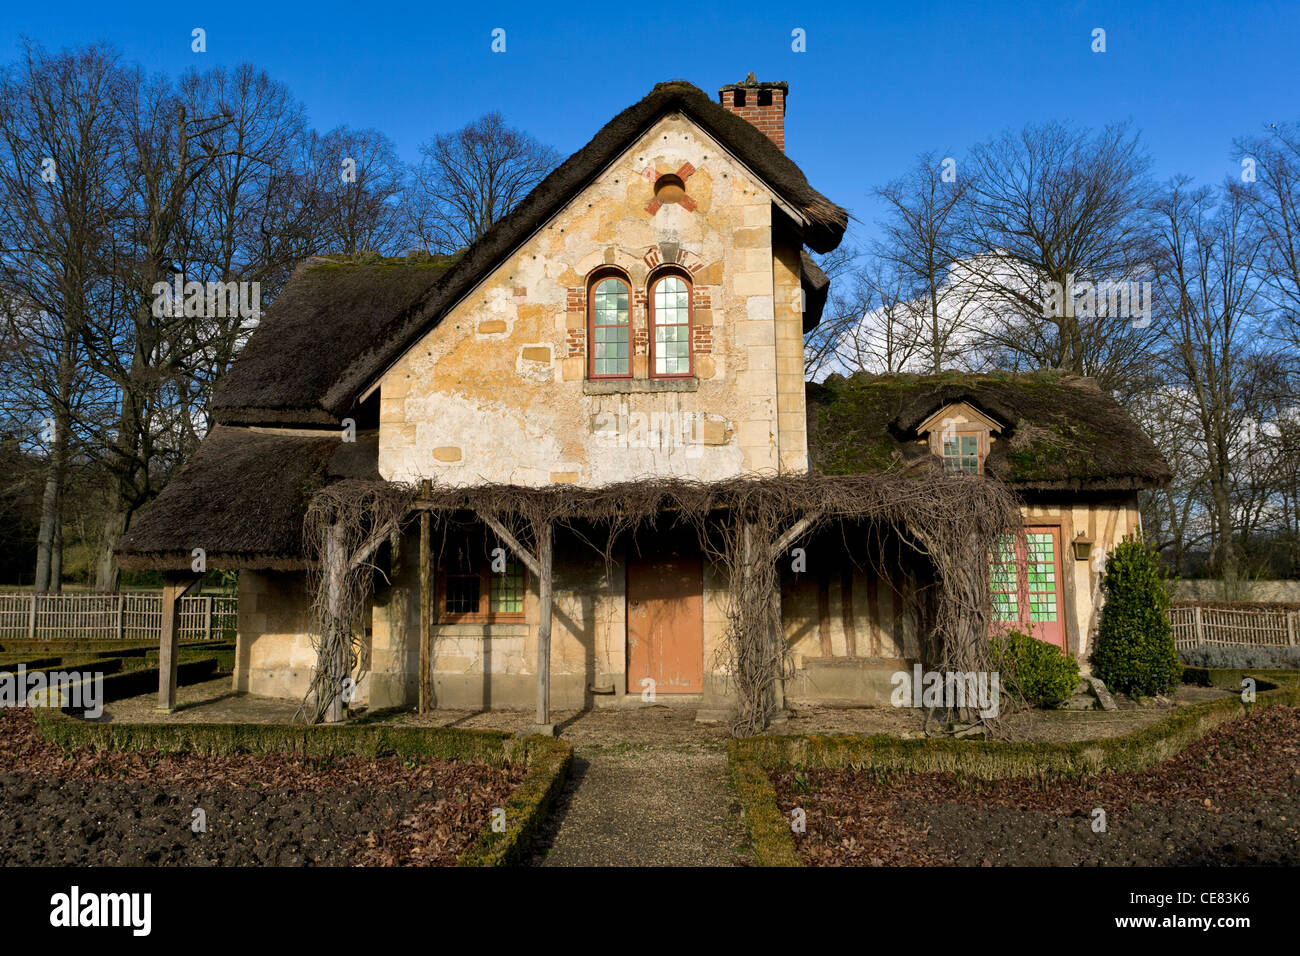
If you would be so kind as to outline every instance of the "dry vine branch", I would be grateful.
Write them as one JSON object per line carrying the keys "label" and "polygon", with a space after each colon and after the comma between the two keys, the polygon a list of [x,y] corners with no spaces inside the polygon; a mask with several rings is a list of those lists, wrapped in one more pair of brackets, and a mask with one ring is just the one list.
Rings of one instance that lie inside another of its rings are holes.
{"label": "dry vine branch", "polygon": [[605,527],[604,557],[611,564],[617,539],[624,532],[666,521],[693,526],[704,554],[725,570],[729,582],[726,670],[735,691],[737,710],[732,732],[743,735],[762,731],[774,713],[776,684],[787,676],[789,660],[780,620],[776,545],[800,520],[807,519],[799,539],[832,521],[866,522],[879,535],[890,531],[932,566],[937,579],[920,646],[925,669],[972,672],[989,670],[988,624],[991,609],[987,557],[999,535],[1019,529],[1021,521],[1016,500],[1006,486],[988,479],[947,476],[938,467],[834,477],[814,473],[701,482],[683,479],[649,479],[590,488],[487,485],[464,487],[434,486],[419,497],[421,506],[448,513],[467,512],[494,518],[522,540],[532,528],[590,523]]}
{"label": "dry vine branch", "polygon": [[347,479],[327,486],[313,495],[304,520],[304,547],[308,568],[308,588],[313,597],[313,644],[318,661],[306,696],[298,712],[314,723],[342,720],[346,681],[361,663],[363,626],[360,619],[373,585],[372,556],[379,546],[402,528],[409,516],[416,489],[402,484]]}

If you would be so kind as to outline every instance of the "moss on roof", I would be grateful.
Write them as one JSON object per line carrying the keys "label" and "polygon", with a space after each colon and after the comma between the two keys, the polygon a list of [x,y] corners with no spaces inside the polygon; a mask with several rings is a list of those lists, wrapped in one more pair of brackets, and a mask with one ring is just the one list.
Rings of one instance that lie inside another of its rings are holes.
{"label": "moss on roof", "polygon": [[1170,480],[1170,470],[1153,443],[1126,411],[1090,379],[1049,371],[1028,374],[943,372],[935,375],[835,376],[807,387],[810,454],[814,467],[833,475],[906,466],[931,454],[915,430],[945,405],[966,401],[1004,426],[993,442],[985,464],[986,473],[1030,490],[1122,490],[1160,485]]}
{"label": "moss on roof", "polygon": [[218,388],[212,406],[217,421],[227,424],[334,424],[341,418],[324,410],[319,400],[349,364],[373,345],[374,339],[415,308],[444,277],[459,257],[389,258],[362,255],[354,257],[318,257],[302,262],[270,308]]}

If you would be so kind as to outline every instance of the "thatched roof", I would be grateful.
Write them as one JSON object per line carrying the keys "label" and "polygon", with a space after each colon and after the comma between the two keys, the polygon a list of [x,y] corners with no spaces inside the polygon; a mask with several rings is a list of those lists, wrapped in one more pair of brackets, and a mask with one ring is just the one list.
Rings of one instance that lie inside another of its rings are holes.
{"label": "thatched roof", "polygon": [[815,468],[831,475],[876,471],[927,458],[928,448],[917,442],[916,428],[947,404],[965,401],[1005,427],[992,444],[985,466],[988,475],[1007,481],[1022,491],[1118,491],[1162,485],[1171,478],[1171,470],[1145,432],[1111,396],[1090,380],[1053,371],[1019,375],[1004,373],[832,377],[807,387],[810,455]]}
{"label": "thatched roof", "polygon": [[302,522],[310,496],[328,482],[345,478],[377,479],[377,433],[359,433],[356,442],[342,442],[340,432],[270,434],[246,428],[216,426],[203,441],[192,460],[172,477],[158,497],[140,513],[115,552],[122,567],[130,569],[188,569],[193,548],[204,548],[209,568],[290,570],[304,568],[302,553]]}
{"label": "thatched roof", "polygon": [[[947,404],[966,401],[1002,426],[986,462],[986,473],[1008,482],[1020,492],[1125,491],[1159,485],[1170,480],[1169,468],[1144,432],[1112,397],[1086,379],[1045,371],[1033,374],[832,377],[822,384],[808,384],[809,448],[814,471],[830,476],[906,474],[908,467],[928,461],[928,449],[917,441],[916,427]],[[378,481],[376,433],[361,433],[356,443],[342,443],[338,431],[270,433],[266,430],[217,425],[201,445],[194,458],[141,513],[119,546],[118,559],[127,568],[188,568],[193,547],[203,547],[213,568],[302,569],[302,522],[310,495],[328,483],[349,478]],[[567,495],[565,506],[602,513],[624,507],[644,482],[598,489],[513,489],[538,507],[550,496]],[[729,483],[687,489],[693,495],[727,497]],[[467,501],[484,489],[443,492],[452,505],[460,494]],[[687,493],[670,482],[659,488],[660,495]],[[915,475],[923,484],[928,473],[922,467]]]}
{"label": "thatched roof", "polygon": [[213,403],[215,420],[227,424],[332,425],[346,416],[347,408],[337,415],[323,409],[320,400],[357,356],[369,349],[384,329],[417,307],[453,264],[455,257],[380,259],[380,257],[315,257],[299,265],[218,387]]}
{"label": "thatched roof", "polygon": [[[349,414],[358,395],[396,359],[439,321],[465,295],[662,116],[676,111],[690,118],[748,166],[805,221],[795,224],[801,240],[819,253],[837,247],[849,220],[847,212],[811,187],[799,167],[761,131],[683,80],[658,84],[647,96],[612,119],[585,145],[543,180],[520,204],[452,262],[441,261],[412,275],[398,265],[350,267],[337,263],[327,267],[308,263],[279,295],[219,389],[212,410],[220,423],[335,422]],[[816,266],[805,270],[805,282],[825,301]],[[401,287],[384,290],[389,276]]]}

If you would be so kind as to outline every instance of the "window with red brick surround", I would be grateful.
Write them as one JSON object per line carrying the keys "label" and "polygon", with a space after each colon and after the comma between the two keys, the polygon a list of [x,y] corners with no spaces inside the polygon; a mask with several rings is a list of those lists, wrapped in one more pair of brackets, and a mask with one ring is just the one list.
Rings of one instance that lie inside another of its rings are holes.
{"label": "window with red brick surround", "polygon": [[629,378],[632,374],[631,352],[632,346],[631,305],[632,299],[630,282],[624,274],[616,270],[604,269],[593,274],[587,285],[588,363],[588,377],[592,379]]}
{"label": "window with red brick surround", "polygon": [[694,376],[692,346],[693,291],[689,272],[676,266],[667,266],[652,273],[648,286],[649,330],[649,375],[653,378],[689,378]]}

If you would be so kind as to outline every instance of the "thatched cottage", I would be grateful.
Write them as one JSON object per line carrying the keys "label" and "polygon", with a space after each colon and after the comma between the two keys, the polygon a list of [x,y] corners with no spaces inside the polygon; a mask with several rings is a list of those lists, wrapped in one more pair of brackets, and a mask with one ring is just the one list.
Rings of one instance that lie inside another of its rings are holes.
{"label": "thatched cottage", "polygon": [[[890,673],[914,660],[953,660],[927,651],[941,632],[950,644],[1011,621],[1083,658],[1098,605],[1099,555],[1138,528],[1137,491],[1169,478],[1154,446],[1113,399],[1088,381],[1054,374],[804,380],[803,336],[818,324],[829,284],[806,250],[825,253],[840,243],[848,213],[815,190],[784,151],[785,85],[751,79],[710,97],[685,82],[664,83],[613,119],[475,244],[455,257],[314,259],[299,266],[221,385],[212,411],[216,423],[191,461],[136,520],[117,552],[123,567],[165,569],[172,597],[193,585],[193,550],[202,548],[208,567],[239,570],[238,691],[302,698],[323,673],[357,682],[351,701],[381,706],[518,707],[576,707],[643,699],[709,702],[763,696],[768,715],[784,696],[887,700]],[[321,649],[332,606],[352,652],[335,667]],[[389,487],[388,510],[346,513],[346,502],[378,501]],[[363,582],[359,607],[341,600],[352,580]],[[959,583],[975,561],[983,591]],[[325,500],[333,509],[323,523],[307,516]],[[303,523],[326,529],[316,549]]]}

